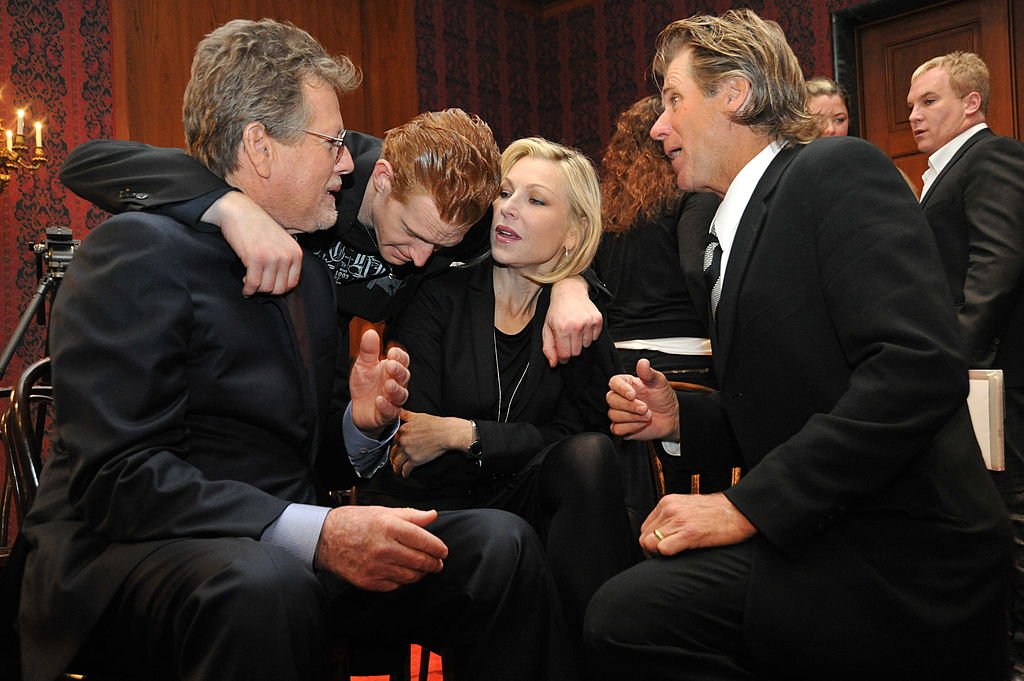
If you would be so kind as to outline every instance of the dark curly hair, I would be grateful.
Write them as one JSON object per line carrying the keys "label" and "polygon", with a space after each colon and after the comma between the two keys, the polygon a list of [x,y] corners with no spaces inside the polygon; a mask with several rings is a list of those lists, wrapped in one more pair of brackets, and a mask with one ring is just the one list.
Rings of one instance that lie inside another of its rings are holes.
{"label": "dark curly hair", "polygon": [[619,116],[616,128],[603,157],[601,167],[602,224],[605,232],[624,233],[634,226],[652,220],[680,198],[682,192],[676,184],[676,178],[660,144],[650,137],[650,129],[664,110],[659,96],[650,96],[636,102]]}

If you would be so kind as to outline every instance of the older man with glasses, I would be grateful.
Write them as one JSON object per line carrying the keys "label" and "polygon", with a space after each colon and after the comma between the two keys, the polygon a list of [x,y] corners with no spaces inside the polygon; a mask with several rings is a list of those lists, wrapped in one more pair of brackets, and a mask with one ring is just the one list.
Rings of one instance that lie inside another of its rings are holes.
{"label": "older man with glasses", "polygon": [[[78,670],[158,679],[303,681],[328,677],[327,643],[336,636],[370,643],[419,641],[445,653],[449,666],[468,679],[563,679],[575,676],[551,579],[539,540],[525,521],[501,511],[420,511],[361,506],[331,507],[325,491],[334,488],[336,462],[369,450],[393,429],[408,390],[408,355],[394,348],[381,361],[379,337],[365,333],[351,374],[349,407],[336,395],[338,365],[345,363],[334,314],[335,287],[322,261],[304,249],[301,282],[286,295],[242,297],[238,293],[239,262],[217,229],[192,227],[167,217],[136,212],[114,217],[90,232],[77,252],[54,304],[51,327],[56,441],[22,532],[28,548],[19,624],[25,681],[53,681],[74,661]],[[265,210],[285,238],[332,228],[337,220],[336,193],[354,162],[343,146],[338,94],[354,88],[359,74],[347,58],[331,58],[311,36],[288,23],[235,20],[210,33],[198,46],[183,108],[190,154]]]}

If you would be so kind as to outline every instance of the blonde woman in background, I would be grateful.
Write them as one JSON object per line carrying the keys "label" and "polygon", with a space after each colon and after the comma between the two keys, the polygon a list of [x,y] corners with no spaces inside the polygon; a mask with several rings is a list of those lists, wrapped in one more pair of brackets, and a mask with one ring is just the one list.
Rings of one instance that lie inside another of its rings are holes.
{"label": "blonde woman in background", "polygon": [[[837,136],[847,136],[849,132],[848,96],[846,90],[838,83],[828,78],[819,76],[809,79],[805,83],[805,106],[809,112],[820,117],[824,126],[822,136],[830,137]],[[905,182],[916,197],[919,193],[918,188],[904,171],[897,167]]]}

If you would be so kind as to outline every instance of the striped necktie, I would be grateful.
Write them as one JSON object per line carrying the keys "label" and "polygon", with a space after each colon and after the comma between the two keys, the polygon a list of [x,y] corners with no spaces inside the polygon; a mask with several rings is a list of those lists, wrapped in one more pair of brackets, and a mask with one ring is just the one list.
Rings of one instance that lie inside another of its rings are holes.
{"label": "striped necktie", "polygon": [[710,299],[712,319],[717,323],[717,308],[720,300],[722,284],[721,277],[721,261],[723,252],[713,222],[706,237],[703,262],[703,271]]}

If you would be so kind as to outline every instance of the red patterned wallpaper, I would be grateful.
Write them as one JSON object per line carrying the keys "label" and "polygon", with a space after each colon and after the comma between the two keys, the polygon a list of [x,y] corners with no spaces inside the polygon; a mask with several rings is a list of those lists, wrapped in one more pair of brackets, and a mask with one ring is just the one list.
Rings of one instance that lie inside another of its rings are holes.
{"label": "red patterned wallpaper", "polygon": [[[656,34],[670,20],[700,12],[720,12],[736,4],[727,0],[593,0],[544,17],[523,0],[417,0],[416,9],[418,91],[422,110],[459,106],[478,113],[490,122],[502,146],[517,137],[539,134],[572,144],[597,158],[611,131],[618,112],[653,89],[648,73]],[[29,108],[29,120],[44,119],[49,165],[32,174],[16,174],[0,199],[0,342],[6,343],[37,284],[32,245],[42,240],[46,226],[69,225],[79,239],[104,216],[67,192],[58,181],[56,169],[70,148],[87,139],[111,136],[113,130],[109,22],[109,0],[0,0],[0,28],[5,39],[0,45],[0,117],[9,122],[17,105]],[[858,0],[751,0],[744,5],[780,22],[808,75],[832,75],[830,12],[857,4]],[[32,323],[21,350],[1,382],[7,386],[23,365],[43,354],[43,330]]]}
{"label": "red patterned wallpaper", "polygon": [[830,12],[857,4],[861,0],[750,0],[741,4],[727,0],[650,0],[627,2],[620,0],[597,0],[569,5],[570,9],[559,12],[557,3],[547,19],[523,0],[418,0],[416,5],[418,89],[422,110],[458,106],[479,114],[489,122],[502,146],[519,137],[536,134],[577,146],[596,159],[613,130],[617,114],[639,98],[654,91],[648,72],[656,36],[669,21],[699,13],[720,13],[734,6],[750,7],[762,16],[779,22],[808,75],[833,75]]}
{"label": "red patterned wallpaper", "polygon": [[[109,22],[109,0],[0,0],[0,118],[8,126],[17,107],[27,108],[29,121],[44,121],[44,143],[50,163],[34,173],[15,172],[0,199],[0,343],[6,346],[37,285],[36,267],[31,245],[44,240],[47,226],[70,226],[77,239],[103,218],[101,213],[65,190],[58,180],[57,170],[70,148],[88,139],[113,135]],[[44,330],[33,321],[24,340],[0,384],[10,386],[24,365],[43,355]]]}

